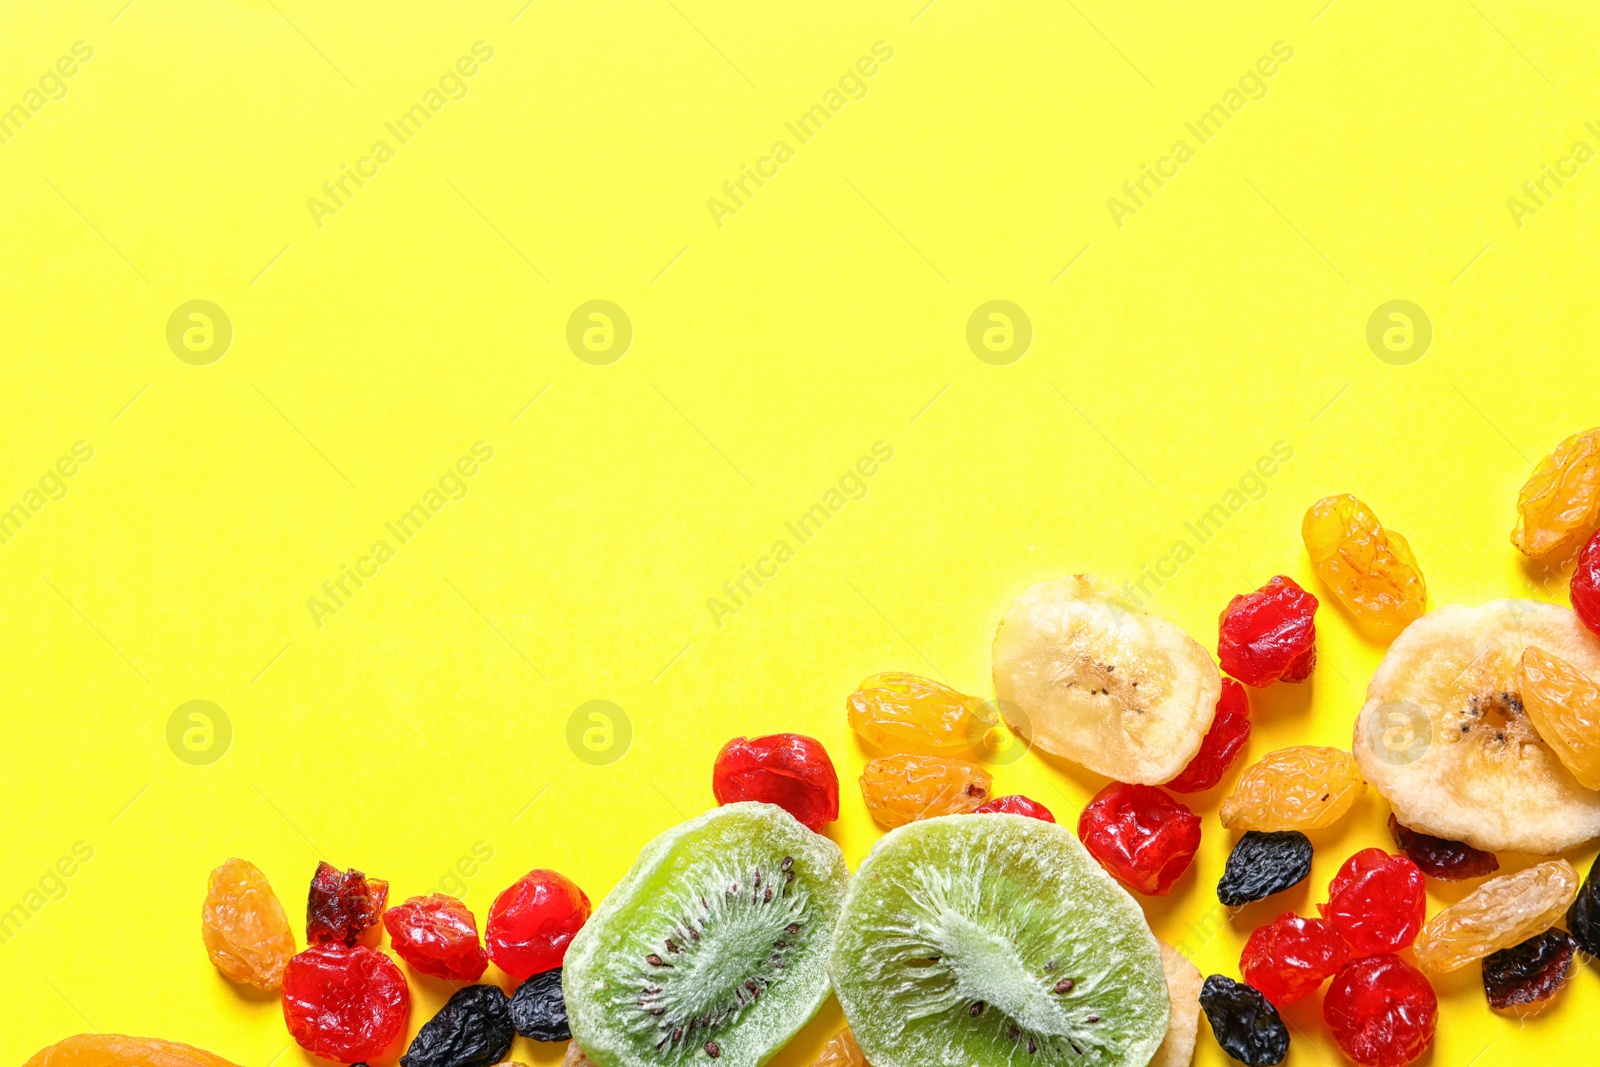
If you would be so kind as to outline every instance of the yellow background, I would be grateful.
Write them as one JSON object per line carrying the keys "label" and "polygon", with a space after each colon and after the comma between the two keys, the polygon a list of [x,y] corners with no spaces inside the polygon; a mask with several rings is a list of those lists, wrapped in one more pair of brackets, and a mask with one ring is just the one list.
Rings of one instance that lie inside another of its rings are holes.
{"label": "yellow background", "polygon": [[[1412,541],[1436,604],[1566,592],[1521,565],[1507,541],[1516,490],[1537,457],[1595,419],[1599,163],[1590,162],[1519,226],[1506,202],[1600,120],[1596,27],[1577,7],[1484,0],[1208,5],[895,0],[786,6],[677,0],[317,4],[298,0],[68,0],[0,13],[0,106],[10,108],[80,40],[94,55],[1,148],[0,508],[20,502],[79,440],[94,454],[0,551],[0,688],[5,704],[0,909],[20,903],[79,841],[94,853],[0,950],[0,1062],[89,1027],[186,1040],[249,1067],[313,1062],[288,1043],[275,1000],[240,993],[207,964],[197,929],[207,870],[232,854],[261,865],[295,917],[318,858],[391,879],[395,900],[439,887],[475,848],[493,855],[460,882],[479,919],[499,889],[533,866],[558,867],[599,899],[654,833],[710,805],[710,760],[728,736],[797,729],[827,743],[846,782],[836,835],[854,864],[878,837],[852,782],[866,756],[849,736],[841,701],[865,674],[908,668],[988,696],[988,640],[1002,610],[1027,584],[1081,569],[1133,581],[1280,440],[1294,457],[1159,589],[1154,605],[1210,647],[1227,598],[1286,571],[1324,596],[1315,681],[1255,694],[1253,757],[1291,742],[1345,744],[1380,648],[1361,640],[1311,577],[1297,536],[1300,513],[1321,494],[1354,490]],[[1200,967],[1234,974],[1244,935],[1285,908],[1308,910],[1354,848],[1388,842],[1376,796],[1320,839],[1312,883],[1227,919],[1212,892],[1228,846],[1211,793],[1196,799],[1207,837],[1191,873],[1149,911],[1157,932],[1177,942],[1197,928]],[[1585,965],[1555,1011],[1525,1027],[1488,1012],[1473,968],[1444,982],[1436,1064],[1589,1054],[1600,983]],[[495,51],[452,100],[319,229],[306,204],[480,39]],[[715,625],[706,605],[879,440],[894,457],[740,609]],[[452,501],[319,628],[306,606],[480,440],[495,452]],[[996,771],[998,789],[1035,795],[1070,824],[1100,780],[1031,755]],[[993,367],[966,346],[967,316],[990,298],[1024,307],[1035,335],[1021,361]],[[621,361],[593,367],[567,348],[567,317],[592,298],[624,307],[635,334]],[[193,298],[224,307],[235,336],[222,360],[194,367],[167,348],[167,317]],[[1435,335],[1421,361],[1390,366],[1367,347],[1367,317],[1392,298],[1425,308]],[[565,737],[574,708],[612,700],[632,721],[632,747],[608,766],[578,760]],[[222,707],[234,738],[214,764],[183,763],[167,743],[168,717],[194,698]],[[1280,40],[1294,54],[1204,147],[1184,130]],[[894,54],[808,144],[784,132],[879,40]],[[1119,229],[1106,203],[1182,137],[1197,154]],[[795,156],[719,228],[706,202],[783,137]],[[1338,1063],[1314,999],[1291,1010],[1294,1064]],[[804,1065],[841,1019],[831,1004],[777,1062]],[[414,1029],[449,990],[415,977]],[[561,1051],[518,1042],[517,1058],[549,1064]],[[1197,1063],[1226,1062],[1202,1023]],[[1431,883],[1433,907],[1461,895]]]}

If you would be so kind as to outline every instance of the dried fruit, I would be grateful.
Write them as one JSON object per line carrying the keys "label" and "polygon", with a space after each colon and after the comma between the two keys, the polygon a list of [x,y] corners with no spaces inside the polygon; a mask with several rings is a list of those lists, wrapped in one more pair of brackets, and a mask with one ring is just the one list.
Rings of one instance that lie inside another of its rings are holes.
{"label": "dried fruit", "polygon": [[952,755],[982,754],[984,735],[998,724],[999,716],[991,705],[977,697],[967,695],[941,683],[906,672],[884,672],[867,677],[845,702],[851,728],[867,744],[886,754],[905,753]]}
{"label": "dried fruit", "polygon": [[1245,687],[1230,678],[1224,678],[1212,723],[1202,740],[1199,750],[1179,775],[1164,785],[1173,792],[1186,793],[1201,792],[1217,785],[1243,752],[1251,731],[1249,699]]}
{"label": "dried fruit", "polygon": [[1591,956],[1600,956],[1600,881],[1595,877],[1600,871],[1600,857],[1597,857],[1567,913],[1566,920],[1568,929],[1584,952]]}
{"label": "dried fruit", "polygon": [[1530,645],[1522,654],[1520,688],[1523,706],[1539,736],[1551,749],[1579,783],[1590,789],[1600,789],[1600,684],[1562,658]]}
{"label": "dried fruit", "polygon": [[476,982],[487,968],[488,958],[480,943],[475,917],[457,898],[443,894],[413,897],[384,913],[383,924],[389,935],[393,951],[420,973],[461,982]]}
{"label": "dried fruit", "polygon": [[578,1045],[576,1040],[568,1043],[566,1052],[561,1063],[561,1067],[596,1067]]}
{"label": "dried fruit", "polygon": [[1543,1010],[1564,986],[1573,969],[1577,945],[1570,935],[1558,929],[1552,929],[1509,948],[1492,953],[1484,959],[1482,970],[1484,988],[1491,1007],[1521,1015],[1531,1015]]}
{"label": "dried fruit", "polygon": [[331,942],[354,945],[363,933],[379,923],[387,899],[388,881],[369,878],[354,868],[341,872],[324,861],[319,863],[310,886],[307,908],[307,945],[318,945]]}
{"label": "dried fruit", "polygon": [[1218,1043],[1230,1057],[1251,1067],[1271,1067],[1282,1062],[1287,1054],[1290,1042],[1289,1032],[1277,1010],[1256,988],[1216,973],[1206,978],[1198,999]]}
{"label": "dried fruit", "polygon": [[287,1027],[295,1042],[315,1055],[349,1064],[380,1058],[405,1031],[410,1011],[409,991],[403,975],[387,956],[364,946],[348,946],[333,940],[309,948],[292,958],[284,973],[282,1007]]}
{"label": "dried fruit", "polygon": [[1570,599],[1575,613],[1592,634],[1600,637],[1600,530],[1589,539],[1579,554],[1569,584]]}
{"label": "dried fruit", "polygon": [[1203,985],[1202,974],[1195,965],[1173,947],[1158,939],[1169,998],[1170,1018],[1167,1032],[1148,1067],[1189,1067],[1192,1061],[1196,1043],[1200,1010],[1198,997]]}
{"label": "dried fruit", "polygon": [[588,918],[591,910],[588,898],[578,886],[566,877],[552,870],[535,869],[504,890],[492,904],[487,917],[485,940],[488,956],[515,981],[520,982],[533,974],[562,966],[569,944]]}
{"label": "dried fruit", "polygon": [[1253,931],[1243,950],[1240,963],[1242,977],[1277,1006],[1281,1007],[1302,999],[1314,991],[1343,965],[1349,954],[1349,948],[1336,929],[1324,920],[1303,918],[1286,912],[1272,922]]}
{"label": "dried fruit", "polygon": [[1433,611],[1396,638],[1369,684],[1366,704],[1357,718],[1353,749],[1365,778],[1386,798],[1400,822],[1416,830],[1493,852],[1514,850],[1529,854],[1556,855],[1600,835],[1600,794],[1580,786],[1533,727],[1523,707],[1519,677],[1522,654],[1531,644],[1559,656],[1591,677],[1600,678],[1600,645],[1567,607],[1520,599],[1495,601],[1478,608],[1447,606]]}
{"label": "dried fruit", "polygon": [[1042,750],[1066,758],[1115,780],[1156,785],[1174,777],[1193,759],[1212,720],[1220,692],[1220,676],[1209,653],[1175,625],[1155,615],[1133,609],[1122,595],[1091,576],[1080,575],[1030,588],[1017,599],[998,627],[992,648],[994,682],[1001,712],[1011,727]]}
{"label": "dried fruit", "polygon": [[1519,519],[1511,534],[1512,543],[1525,554],[1535,559],[1565,552],[1581,543],[1600,523],[1600,427],[1572,435],[1561,442],[1554,451],[1539,462],[1518,494]]}
{"label": "dried fruit", "polygon": [[562,986],[562,968],[558,968],[533,975],[519,985],[509,1001],[513,1026],[519,1035],[544,1042],[567,1040],[571,1037]]}
{"label": "dried fruit", "polygon": [[202,935],[211,962],[231,981],[250,984],[266,991],[276,991],[281,987],[284,968],[295,953],[295,941],[287,916],[264,874],[253,863],[233,857],[211,872],[202,912]]}
{"label": "dried fruit", "polygon": [[1394,954],[1381,954],[1348,961],[1335,976],[1323,1001],[1323,1014],[1341,1051],[1350,1060],[1365,1067],[1403,1067],[1420,1057],[1432,1043],[1437,1023],[1438,1009],[1436,996],[1426,977]]}
{"label": "dried fruit", "polygon": [[821,742],[802,735],[787,733],[753,738],[736,738],[725,744],[715,759],[712,790],[719,804],[756,801],[778,805],[815,832],[839,816],[839,783],[833,764]]}
{"label": "dried fruit", "polygon": [[1425,613],[1427,597],[1425,583],[1407,541],[1397,532],[1385,529],[1369,507],[1352,495],[1344,494],[1321,499],[1309,508],[1302,522],[1302,536],[1314,569],[1360,626],[1382,636],[1395,634]]}
{"label": "dried fruit", "polygon": [[1482,877],[1498,870],[1498,858],[1492,853],[1473,848],[1460,841],[1454,841],[1415,831],[1401,825],[1392,813],[1388,823],[1391,834],[1402,852],[1417,865],[1425,875],[1443,881],[1456,881]]}
{"label": "dried fruit", "polygon": [[975,813],[982,814],[1000,813],[1021,815],[1052,823],[1057,822],[1052,812],[1044,805],[1025,796],[1019,795],[1008,795],[986,802],[975,809]]}
{"label": "dried fruit", "polygon": [[901,754],[877,758],[867,763],[860,778],[862,793],[869,812],[880,825],[891,829],[913,821],[944,815],[972,813],[988,798],[993,776],[971,761],[945,757]]}
{"label": "dried fruit", "polygon": [[868,1067],[859,1047],[850,1029],[846,1027],[833,1036],[825,1045],[813,1067]]}
{"label": "dried fruit", "polygon": [[1234,907],[1264,899],[1304,881],[1310,875],[1313,853],[1312,844],[1305,835],[1297,831],[1262,832],[1248,830],[1236,843],[1230,853],[1217,888],[1218,900],[1225,906]]}
{"label": "dried fruit", "polygon": [[211,1052],[181,1043],[156,1039],[113,1034],[94,1033],[70,1036],[42,1049],[27,1060],[23,1067],[236,1067],[233,1063]]}
{"label": "dried fruit", "polygon": [[455,991],[438,1013],[421,1027],[400,1061],[401,1067],[491,1067],[501,1061],[510,1050],[515,1037],[508,998],[497,985],[468,985]]}
{"label": "dried fruit", "polygon": [[1220,616],[1218,658],[1223,671],[1249,686],[1264,687],[1278,681],[1297,683],[1310,678],[1316,659],[1314,615],[1319,601],[1290,578],[1279,574],[1253,593],[1235,596]]}
{"label": "dried fruit", "polygon": [[1166,895],[1175,881],[1188,869],[1201,839],[1200,819],[1186,806],[1154,787],[1114,782],[1105,786],[1081,812],[1077,834],[1093,857],[1125,885],[1147,895]]}
{"label": "dried fruit", "polygon": [[1565,860],[1550,861],[1490,880],[1457,903],[1442,910],[1426,923],[1415,941],[1414,950],[1420,967],[1428,974],[1440,974],[1457,969],[1498,950],[1512,946],[1550,928],[1575,899],[1579,885],[1577,873]]}
{"label": "dried fruit", "polygon": [[1342,865],[1329,886],[1329,902],[1317,905],[1319,912],[1330,921],[1357,954],[1366,955],[1400,951],[1415,940],[1426,916],[1426,891],[1423,876],[1416,864],[1406,857],[1391,855],[1378,848],[1369,848],[1357,852]]}
{"label": "dried fruit", "polygon": [[1242,772],[1233,794],[1223,800],[1219,812],[1224,827],[1268,831],[1321,829],[1332,824],[1345,815],[1365,790],[1365,783],[1349,751],[1321,746],[1297,746],[1274,751]]}

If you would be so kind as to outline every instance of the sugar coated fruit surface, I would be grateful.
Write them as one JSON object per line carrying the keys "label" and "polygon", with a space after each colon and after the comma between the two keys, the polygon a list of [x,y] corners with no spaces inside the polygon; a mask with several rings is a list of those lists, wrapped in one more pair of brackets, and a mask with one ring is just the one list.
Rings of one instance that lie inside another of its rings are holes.
{"label": "sugar coated fruit surface", "polygon": [[1319,829],[1331,825],[1346,814],[1366,788],[1353,756],[1346,750],[1318,746],[1297,746],[1272,752],[1242,772],[1233,794],[1221,801],[1220,817],[1224,827],[1266,831]]}
{"label": "sugar coated fruit surface", "polygon": [[715,760],[713,771],[713,791],[719,804],[757,801],[779,806],[815,832],[838,818],[839,784],[834,765],[821,743],[804,735],[788,733],[754,738],[735,738],[724,745]]}
{"label": "sugar coated fruit surface", "polygon": [[1379,635],[1391,636],[1425,613],[1427,597],[1425,583],[1409,545],[1399,533],[1384,528],[1370,508],[1352,495],[1344,494],[1320,499],[1307,511],[1302,524],[1302,537],[1315,571],[1360,625]]}
{"label": "sugar coated fruit surface", "polygon": [[1390,855],[1381,849],[1370,848],[1359,851],[1343,864],[1329,886],[1330,901],[1317,907],[1357,953],[1366,955],[1399,951],[1411,945],[1422,926],[1426,911],[1426,891],[1423,875],[1415,863],[1403,856]]}
{"label": "sugar coated fruit surface", "polygon": [[316,1056],[349,1064],[380,1058],[405,1031],[410,1009],[409,991],[404,977],[387,956],[364,946],[346,946],[336,941],[311,947],[292,958],[284,973],[282,1010],[289,1033],[300,1046]]}
{"label": "sugar coated fruit surface", "polygon": [[1577,895],[1579,884],[1578,874],[1566,860],[1550,861],[1490,880],[1457,903],[1440,911],[1424,925],[1413,946],[1419,965],[1426,973],[1441,974],[1463,967],[1501,949],[1508,948],[1550,928],[1559,920]]}
{"label": "sugar coated fruit surface", "polygon": [[998,724],[999,715],[992,705],[975,696],[967,695],[941,683],[906,672],[883,672],[866,678],[846,700],[849,724],[863,742],[885,754],[910,753],[963,756],[981,753],[985,733]]}
{"label": "sugar coated fruit surface", "polygon": [[307,941],[310,946],[333,942],[354,945],[361,936],[380,922],[388,894],[388,881],[367,878],[362,872],[353,868],[342,872],[325,861],[319,863],[311,883],[307,907]]}
{"label": "sugar coated fruit surface", "polygon": [[1301,1000],[1314,991],[1343,965],[1349,954],[1349,947],[1333,926],[1324,920],[1303,918],[1291,913],[1285,913],[1272,922],[1255,930],[1248,939],[1241,956],[1241,975],[1278,1007]]}
{"label": "sugar coated fruit surface", "polygon": [[1426,977],[1399,957],[1391,954],[1379,954],[1349,961],[1336,974],[1323,1001],[1323,1014],[1337,1045],[1349,1060],[1364,1067],[1403,1067],[1419,1058],[1433,1042],[1438,1018],[1437,997]]}
{"label": "sugar coated fruit surface", "polygon": [[1573,435],[1562,441],[1552,453],[1540,461],[1518,494],[1518,521],[1511,534],[1512,543],[1527,556],[1538,558],[1561,554],[1582,543],[1600,524],[1600,427]]}
{"label": "sugar coated fruit surface", "polygon": [[1102,789],[1081,812],[1077,835],[1093,857],[1124,885],[1148,895],[1165,895],[1190,864],[1201,840],[1200,819],[1187,807],[1155,787],[1113,782]]}
{"label": "sugar coated fruit surface", "polygon": [[1215,787],[1243,753],[1251,731],[1249,698],[1244,686],[1230,678],[1224,678],[1212,723],[1203,738],[1199,750],[1186,767],[1174,778],[1163,785],[1172,792],[1187,793],[1199,792]]}
{"label": "sugar coated fruit surface", "polygon": [[413,897],[384,913],[383,924],[389,935],[392,950],[418,973],[461,982],[476,982],[487,968],[488,958],[480,943],[476,919],[460,900],[444,894]]}
{"label": "sugar coated fruit surface", "polygon": [[1252,687],[1263,687],[1278,681],[1297,683],[1310,678],[1316,659],[1314,615],[1319,601],[1287,576],[1279,575],[1252,593],[1235,596],[1219,619],[1218,659],[1223,672]]}
{"label": "sugar coated fruit surface", "polygon": [[589,899],[579,887],[568,878],[552,870],[536,869],[519,879],[500,894],[492,904],[487,917],[485,940],[488,956],[515,981],[521,982],[533,974],[562,966],[568,945],[587,920],[591,910]]}
{"label": "sugar coated fruit surface", "polygon": [[230,980],[274,992],[281,987],[284,969],[295,953],[295,940],[286,913],[264,874],[253,863],[233,857],[211,872],[202,912],[202,935],[211,962]]}
{"label": "sugar coated fruit surface", "polygon": [[873,819],[889,830],[917,820],[946,815],[972,813],[986,801],[990,795],[992,776],[974,762],[946,757],[902,754],[877,758],[868,763],[859,779],[864,800]]}
{"label": "sugar coated fruit surface", "polygon": [[177,1042],[116,1034],[95,1033],[70,1036],[39,1051],[27,1060],[23,1067],[236,1067],[233,1063],[208,1051]]}
{"label": "sugar coated fruit surface", "polygon": [[1531,645],[1524,651],[1520,665],[1521,695],[1523,706],[1539,735],[1578,782],[1590,789],[1600,789],[1600,683],[1564,659]]}

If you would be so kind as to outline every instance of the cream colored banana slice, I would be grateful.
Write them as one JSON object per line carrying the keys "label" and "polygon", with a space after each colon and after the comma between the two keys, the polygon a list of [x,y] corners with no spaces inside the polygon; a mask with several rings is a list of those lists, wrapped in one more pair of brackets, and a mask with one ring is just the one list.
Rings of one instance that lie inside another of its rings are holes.
{"label": "cream colored banana slice", "polygon": [[1079,575],[1032,587],[1020,596],[999,624],[992,651],[994,681],[1002,715],[1011,727],[1042,750],[1074,761],[1100,774],[1128,783],[1160,784],[1178,775],[1194,756],[1213,719],[1221,685],[1220,675],[1209,653],[1174,624],[1158,616],[1133,609],[1124,598],[1091,576]]}
{"label": "cream colored banana slice", "polygon": [[1521,703],[1518,664],[1530,644],[1559,656],[1591,676],[1600,676],[1600,645],[1568,607],[1510,598],[1476,607],[1450,606],[1437,609],[1407,627],[1394,642],[1369,683],[1367,701],[1356,721],[1353,752],[1368,783],[1388,800],[1398,820],[1407,827],[1490,851],[1513,850],[1552,856],[1600,835],[1600,793],[1581,786],[1537,733]]}
{"label": "cream colored banana slice", "polygon": [[1201,972],[1193,963],[1170,945],[1157,938],[1168,988],[1171,1010],[1168,1032],[1148,1067],[1190,1067],[1196,1044],[1200,1007],[1198,999],[1203,983]]}

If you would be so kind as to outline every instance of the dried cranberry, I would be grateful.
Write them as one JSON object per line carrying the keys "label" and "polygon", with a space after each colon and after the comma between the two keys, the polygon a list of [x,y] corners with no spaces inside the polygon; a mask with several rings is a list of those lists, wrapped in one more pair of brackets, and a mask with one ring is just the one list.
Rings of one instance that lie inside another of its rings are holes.
{"label": "dried cranberry", "polygon": [[1196,755],[1178,776],[1165,784],[1168,789],[1182,793],[1200,792],[1216,786],[1242,753],[1251,732],[1249,699],[1245,688],[1233,679],[1224,678],[1213,721]]}
{"label": "dried cranberry", "polygon": [[1348,957],[1348,947],[1335,928],[1324,920],[1303,918],[1286,912],[1271,923],[1256,930],[1248,938],[1241,957],[1241,975],[1277,1006],[1281,1007],[1304,998],[1341,967]]}
{"label": "dried cranberry", "polygon": [[1149,895],[1165,895],[1190,864],[1201,842],[1201,820],[1187,807],[1156,788],[1144,785],[1113,782],[1104,787],[1082,811],[1077,832],[1084,845],[1102,866],[1129,887]]}
{"label": "dried cranberry", "polygon": [[1573,609],[1585,626],[1593,633],[1600,637],[1600,531],[1597,531],[1584,546],[1578,555],[1575,569],[1570,580],[1570,597]]}
{"label": "dried cranberry", "polygon": [[303,1048],[317,1056],[350,1064],[373,1060],[384,1054],[406,1029],[410,1007],[409,991],[403,975],[387,956],[364,946],[349,947],[335,941],[311,947],[290,959],[283,976],[282,1007],[287,1027],[294,1040]]}
{"label": "dried cranberry", "polygon": [[1425,975],[1393,954],[1381,954],[1348,961],[1335,976],[1323,1002],[1323,1014],[1343,1055],[1364,1067],[1403,1067],[1420,1057],[1432,1043],[1438,1016],[1437,998]]}
{"label": "dried cranberry", "polygon": [[713,791],[719,805],[743,801],[759,801],[779,806],[815,832],[839,817],[839,785],[833,763],[821,743],[807,736],[785,733],[749,739],[735,738],[724,745],[716,758],[713,773]]}
{"label": "dried cranberry", "polygon": [[1286,576],[1278,575],[1253,593],[1235,596],[1220,616],[1218,656],[1223,671],[1249,686],[1264,687],[1278,681],[1303,682],[1311,675],[1316,659],[1314,616],[1319,600]]}
{"label": "dried cranberry", "polygon": [[563,875],[550,870],[535,869],[503,891],[492,904],[487,917],[485,940],[488,956],[514,980],[520,982],[532,975],[561,966],[569,943],[590,915],[590,902],[581,889]]}
{"label": "dried cranberry", "polygon": [[1487,998],[1492,1008],[1522,1015],[1533,1014],[1543,1009],[1564,986],[1572,971],[1577,945],[1571,935],[1559,929],[1552,929],[1509,948],[1494,952],[1485,958],[1482,965],[1482,976]]}
{"label": "dried cranberry", "polygon": [[1338,930],[1358,956],[1394,952],[1409,946],[1415,939],[1424,921],[1426,905],[1425,884],[1420,869],[1409,858],[1389,854],[1376,847],[1358,851],[1341,867],[1329,886],[1329,902],[1317,905],[1319,910]]}
{"label": "dried cranberry", "polygon": [[1025,796],[1019,795],[1009,795],[996,798],[980,806],[975,810],[974,814],[991,813],[1001,813],[1021,815],[1052,823],[1056,822],[1052,812],[1044,805]]}
{"label": "dried cranberry", "polygon": [[471,983],[479,980],[487,966],[488,959],[481,945],[474,915],[457,899],[443,893],[411,898],[384,913],[383,923],[389,935],[392,950],[421,974]]}
{"label": "dried cranberry", "polygon": [[1389,818],[1389,829],[1398,846],[1427,876],[1444,881],[1455,881],[1481,877],[1497,870],[1499,865],[1494,853],[1479,850],[1464,843],[1417,832],[1400,824],[1392,813]]}
{"label": "dried cranberry", "polygon": [[363,933],[379,923],[388,894],[388,881],[369,878],[354,868],[342,872],[324,861],[319,864],[310,886],[307,908],[307,940],[310,945],[335,942],[353,946]]}

